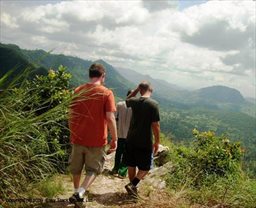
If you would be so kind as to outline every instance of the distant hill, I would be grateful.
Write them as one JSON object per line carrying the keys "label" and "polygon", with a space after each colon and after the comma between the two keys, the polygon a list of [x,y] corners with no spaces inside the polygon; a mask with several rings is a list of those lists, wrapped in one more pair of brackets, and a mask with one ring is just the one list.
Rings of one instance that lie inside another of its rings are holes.
{"label": "distant hill", "polygon": [[[60,65],[67,67],[67,69],[72,75],[71,85],[74,87],[79,85],[88,81],[88,68],[94,61],[85,60],[77,57],[67,56],[60,54],[53,54],[49,52],[42,50],[28,50],[20,49],[18,46],[10,44],[1,44],[0,47],[1,56],[0,63],[0,79],[5,74],[13,69],[14,71],[13,76],[10,78],[13,79],[18,74],[22,73],[28,66],[30,71],[35,71],[29,76],[32,77],[36,74],[46,74],[49,69],[51,68],[56,70]],[[132,88],[134,85],[118,73],[114,68],[114,67],[107,63],[102,60],[98,60],[94,62],[102,63],[106,67],[107,73],[106,85],[114,90],[115,94],[119,97],[123,98],[126,94],[128,89]]]}
{"label": "distant hill", "polygon": [[47,68],[52,68],[56,70],[60,65],[67,67],[68,71],[73,75],[71,81],[73,86],[77,86],[88,81],[88,69],[92,63],[96,62],[104,65],[106,69],[107,73],[106,85],[114,90],[115,94],[119,97],[123,97],[126,95],[126,91],[133,86],[132,83],[127,80],[123,77],[109,64],[102,60],[98,60],[94,61],[86,60],[76,57],[68,56],[61,54],[53,54],[46,52],[42,50],[22,50],[25,55],[29,61],[37,64],[38,65],[43,66]]}
{"label": "distant hill", "polygon": [[256,104],[256,98],[252,98],[248,97],[246,98],[245,99],[249,102],[255,104]]}
{"label": "distant hill", "polygon": [[220,103],[224,103],[241,104],[245,102],[245,100],[244,98],[238,90],[224,86],[212,86],[210,87],[202,88],[197,91],[196,92],[198,96],[198,98],[203,100],[207,100],[211,102]]}
{"label": "distant hill", "polygon": [[155,79],[148,75],[144,75],[132,70],[124,68],[117,67],[116,70],[122,75],[135,84],[138,84],[141,80],[146,80],[150,81],[153,86],[154,90],[154,95],[156,92],[156,97],[159,99],[162,106],[169,108],[172,107],[183,109],[189,109],[194,108],[198,109],[225,110],[240,112],[241,111],[248,114],[254,106],[250,103],[248,103],[238,90],[229,87],[223,86],[214,86],[203,88],[197,90],[189,91],[181,87],[159,79]]}
{"label": "distant hill", "polygon": [[152,85],[155,93],[162,98],[171,101],[169,100],[177,102],[181,101],[183,96],[188,93],[188,91],[174,84],[172,84],[166,81],[158,79],[155,79],[148,75],[144,75],[133,70],[128,69],[124,68],[116,67],[116,69],[121,75],[125,77],[129,80],[136,85],[142,81],[145,80],[149,81]]}
{"label": "distant hill", "polygon": [[67,67],[68,71],[72,73],[73,76],[71,81],[73,86],[76,86],[83,83],[87,80],[88,80],[88,73],[86,69],[90,68],[88,67],[94,62],[87,60],[86,60],[76,57],[68,56],[61,54],[53,54],[49,52],[47,52],[43,50],[22,50],[20,51],[24,54],[28,61],[32,63],[37,66],[43,66],[48,69],[52,68],[56,70],[60,65]]}
{"label": "distant hill", "polygon": [[[208,87],[193,91],[188,91],[181,87],[159,79],[155,79],[148,75],[144,75],[132,70],[118,67],[114,67],[103,60],[97,60],[97,62],[104,64],[107,70],[107,74],[106,85],[114,90],[117,96],[121,98],[125,96],[128,89],[134,87],[143,80],[148,80],[153,86],[154,90],[153,97],[158,100],[161,105],[166,108],[173,108],[186,109],[195,108],[199,109],[204,108],[213,110],[224,109],[234,111],[241,111],[250,115],[254,108],[255,104],[254,105],[250,102],[246,101],[238,90],[223,86],[216,86]],[[0,47],[1,57],[1,61],[0,65],[1,69],[0,73],[0,77],[12,69],[15,69],[12,78],[24,70],[28,65],[35,74],[45,74],[49,68],[57,69],[60,65],[64,65],[72,75],[71,86],[77,86],[88,81],[88,68],[94,62],[90,60],[86,60],[76,57],[68,56],[61,54],[54,54],[41,50],[30,50],[20,49],[18,46],[10,44],[1,44]]]}
{"label": "distant hill", "polygon": [[[1,44],[0,42],[0,76],[2,87],[8,85],[13,79],[17,77],[17,75],[23,73],[26,69],[30,71],[32,76],[35,74],[45,74],[47,73],[47,69],[41,66],[36,66],[28,61],[22,51],[18,46],[10,44],[6,45],[7,44]],[[8,78],[3,75],[7,74],[8,72]]]}

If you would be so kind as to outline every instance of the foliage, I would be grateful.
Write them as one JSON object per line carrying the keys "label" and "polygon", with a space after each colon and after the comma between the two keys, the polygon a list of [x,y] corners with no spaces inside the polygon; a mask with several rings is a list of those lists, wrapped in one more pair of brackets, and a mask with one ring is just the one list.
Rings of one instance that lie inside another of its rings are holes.
{"label": "foliage", "polygon": [[198,203],[209,206],[213,206],[217,205],[231,207],[254,207],[256,188],[256,181],[247,178],[241,169],[241,163],[243,152],[239,143],[231,143],[228,138],[224,136],[216,136],[212,131],[204,132],[200,132],[197,130],[193,130],[194,137],[194,141],[187,146],[181,145],[169,145],[170,149],[170,159],[174,164],[175,168],[166,176],[166,180],[168,187],[176,192],[186,193],[186,197],[189,198],[192,203]]}
{"label": "foliage", "polygon": [[242,150],[239,143],[231,143],[228,138],[224,137],[225,136],[220,137],[216,136],[213,132],[200,132],[197,130],[193,130],[193,132],[195,139],[190,147],[179,146],[175,149],[175,153],[174,155],[178,165],[177,171],[178,175],[180,175],[179,171],[186,171],[186,175],[193,179],[193,180],[188,183],[193,186],[201,186],[201,184],[207,181],[206,178],[210,176],[211,178],[216,177],[225,177],[229,175],[240,177],[241,173],[241,167]]}
{"label": "foliage", "polygon": [[25,92],[29,96],[33,96],[33,100],[30,100],[24,103],[23,110],[32,109],[37,109],[36,114],[40,114],[49,110],[53,108],[64,101],[70,97],[69,88],[69,81],[71,77],[71,74],[65,72],[65,67],[61,66],[60,66],[58,70],[59,71],[55,71],[51,69],[50,69],[47,76],[40,75],[42,76],[37,75],[32,81],[27,82],[24,88]]}
{"label": "foliage", "polygon": [[0,61],[0,89],[6,88],[11,83],[18,85],[20,84],[19,80],[22,76],[24,79],[24,74],[27,74],[27,71],[29,71],[29,76],[26,77],[29,78],[29,79],[37,74],[46,75],[47,73],[47,69],[42,66],[37,66],[37,67],[29,62],[26,58],[22,52],[22,51],[18,46],[9,44],[10,45],[2,44],[0,42],[0,54],[1,52]]}
{"label": "foliage", "polygon": [[239,180],[238,180],[231,177],[227,178],[218,178],[214,183],[208,184],[202,186],[198,189],[191,189],[189,193],[191,202],[194,203],[206,204],[208,206],[212,207],[216,206],[220,207],[249,208],[255,208],[256,194],[256,181],[248,178],[243,178]]}
{"label": "foliage", "polygon": [[[21,190],[26,190],[27,184],[34,181],[40,180],[65,167],[68,147],[67,145],[68,131],[65,122],[67,118],[67,106],[69,103],[71,95],[67,88],[70,75],[65,72],[65,68],[61,66],[56,72],[50,70],[47,76],[38,76],[31,81],[27,81],[17,88],[8,88],[0,94],[0,152],[1,156],[0,165],[0,192],[1,198],[11,194],[19,194]],[[14,175],[15,178],[9,177]]]}
{"label": "foliage", "polygon": [[240,143],[231,143],[228,138],[224,136],[220,137],[215,136],[214,132],[204,132],[200,133],[199,131],[194,129],[193,133],[196,139],[193,146],[193,155],[187,156],[191,164],[197,171],[197,172],[201,172],[205,175],[215,174],[219,176],[224,176],[228,174],[235,174],[240,173],[240,163],[242,156],[242,151]]}
{"label": "foliage", "polygon": [[180,110],[174,108],[171,110],[162,109],[160,112],[161,114],[161,129],[167,136],[172,137],[175,142],[179,142],[188,143],[193,139],[191,132],[195,128],[201,131],[213,131],[220,135],[224,135],[229,138],[231,138],[231,141],[240,141],[245,149],[245,154],[243,158],[246,162],[243,168],[251,172],[252,175],[256,176],[256,167],[255,162],[256,154],[255,150],[256,144],[256,131],[255,127],[256,119],[242,113],[230,112],[224,111],[206,110],[202,109],[198,110],[194,109]]}
{"label": "foliage", "polygon": [[64,188],[62,183],[63,182],[59,180],[58,181],[56,177],[51,177],[43,180],[38,183],[35,188],[38,189],[43,197],[52,198],[58,194],[60,194],[64,192]]}

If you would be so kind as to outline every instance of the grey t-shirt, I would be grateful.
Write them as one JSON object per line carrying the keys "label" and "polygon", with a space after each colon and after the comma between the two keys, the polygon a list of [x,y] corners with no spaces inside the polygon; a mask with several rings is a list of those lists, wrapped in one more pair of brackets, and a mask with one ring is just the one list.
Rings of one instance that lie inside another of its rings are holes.
{"label": "grey t-shirt", "polygon": [[127,107],[131,107],[132,109],[132,117],[127,137],[127,143],[135,147],[145,149],[152,150],[152,144],[153,146],[152,137],[152,131],[151,126],[152,122],[156,122],[160,121],[159,111],[158,104],[154,99],[142,97],[138,98],[132,97],[134,98],[127,99],[126,102]]}
{"label": "grey t-shirt", "polygon": [[116,114],[117,122],[117,128],[118,138],[126,138],[129,128],[132,114],[132,110],[131,108],[127,108],[125,101],[122,101],[117,103],[117,110]]}

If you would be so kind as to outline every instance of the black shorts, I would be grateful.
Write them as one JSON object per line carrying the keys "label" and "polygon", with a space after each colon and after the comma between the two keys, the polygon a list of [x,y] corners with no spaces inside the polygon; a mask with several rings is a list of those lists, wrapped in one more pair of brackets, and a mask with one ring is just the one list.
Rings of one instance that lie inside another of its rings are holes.
{"label": "black shorts", "polygon": [[153,165],[153,155],[152,150],[145,149],[141,148],[137,148],[130,145],[127,145],[126,147],[125,158],[125,162],[127,166],[134,167],[138,167],[139,170],[147,171],[151,169]]}

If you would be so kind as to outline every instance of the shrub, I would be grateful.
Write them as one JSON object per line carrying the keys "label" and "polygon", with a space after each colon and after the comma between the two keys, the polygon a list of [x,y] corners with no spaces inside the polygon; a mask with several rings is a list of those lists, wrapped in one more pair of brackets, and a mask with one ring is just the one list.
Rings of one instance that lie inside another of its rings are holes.
{"label": "shrub", "polygon": [[227,207],[254,207],[256,192],[255,180],[248,179],[248,177],[241,171],[241,162],[243,154],[241,147],[239,143],[231,143],[227,137],[223,136],[217,136],[212,132],[200,132],[194,129],[193,132],[195,139],[189,146],[178,145],[174,146],[170,152],[170,157],[173,162],[175,167],[166,177],[166,181],[169,188],[186,193],[186,197],[193,203],[199,203],[210,207],[214,206]]}
{"label": "shrub", "polygon": [[0,162],[0,192],[1,198],[16,194],[20,194],[20,190],[25,191],[28,183],[40,180],[52,174],[58,170],[63,170],[66,163],[66,152],[68,148],[68,131],[66,123],[67,115],[67,106],[70,100],[71,94],[68,88],[68,82],[70,78],[69,74],[65,72],[65,68],[61,66],[57,72],[49,71],[48,76],[38,76],[31,81],[24,81],[20,87],[5,89],[0,95]]}
{"label": "shrub", "polygon": [[227,137],[223,136],[219,137],[214,134],[214,132],[200,132],[194,129],[193,132],[195,139],[190,147],[181,146],[177,147],[174,157],[177,162],[177,171],[184,171],[184,174],[191,179],[193,180],[189,182],[196,186],[200,185],[202,182],[206,182],[208,177],[211,176],[212,180],[215,176],[218,177],[223,177],[231,175],[239,177],[242,173],[241,168],[242,150],[239,143],[231,143]]}
{"label": "shrub", "polygon": [[242,157],[242,151],[240,143],[236,142],[232,144],[227,137],[223,136],[219,137],[214,134],[215,133],[210,131],[208,132],[204,132],[200,133],[198,130],[193,130],[193,132],[195,139],[193,147],[194,153],[189,159],[193,166],[201,172],[206,175],[215,174],[219,176],[224,176],[228,174],[237,174],[241,173],[240,164]]}

